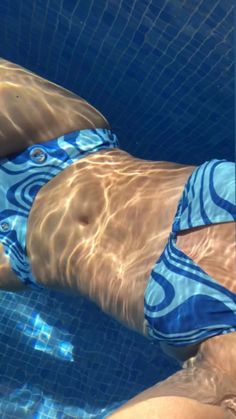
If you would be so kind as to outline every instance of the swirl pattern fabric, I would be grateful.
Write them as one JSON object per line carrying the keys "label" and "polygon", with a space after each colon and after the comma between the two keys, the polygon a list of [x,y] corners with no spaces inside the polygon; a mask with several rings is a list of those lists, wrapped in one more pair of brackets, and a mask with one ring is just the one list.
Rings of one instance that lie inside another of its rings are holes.
{"label": "swirl pattern fabric", "polygon": [[236,221],[235,174],[235,164],[224,160],[211,160],[196,168],[186,183],[182,197],[179,203],[168,242],[161,256],[155,265],[149,278],[145,292],[144,308],[149,338],[167,342],[174,346],[181,346],[193,344],[212,336],[236,331],[236,295],[222,286],[205,272],[190,258],[176,247],[177,232],[195,227],[219,223]]}
{"label": "swirl pattern fabric", "polygon": [[0,240],[4,247],[5,251],[9,258],[12,269],[22,282],[29,284],[32,288],[39,287],[31,271],[29,260],[26,254],[26,241],[27,223],[31,207],[38,192],[44,185],[63,170],[75,162],[87,155],[103,149],[118,147],[118,142],[116,137],[110,130],[104,129],[88,129],[70,133],[48,141],[42,144],[34,144],[22,152],[0,160]]}

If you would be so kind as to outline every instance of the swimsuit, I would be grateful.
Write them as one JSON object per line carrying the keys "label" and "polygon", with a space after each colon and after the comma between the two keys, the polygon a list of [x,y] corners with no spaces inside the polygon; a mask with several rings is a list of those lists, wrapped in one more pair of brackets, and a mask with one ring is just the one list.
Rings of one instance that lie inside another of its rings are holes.
{"label": "swimsuit", "polygon": [[39,190],[49,181],[63,170],[75,162],[89,154],[105,149],[118,147],[118,142],[116,137],[110,130],[104,129],[88,129],[70,133],[40,144],[34,144],[23,151],[6,158],[0,158],[0,240],[4,247],[6,253],[9,257],[9,261],[12,269],[16,274],[20,280],[34,288],[39,287],[31,271],[29,260],[26,253],[26,238],[28,217],[34,200]]}
{"label": "swimsuit", "polygon": [[213,160],[203,164],[194,170],[187,182],[175,216],[168,242],[161,256],[155,265],[148,280],[144,298],[144,309],[147,326],[147,331],[150,338],[166,342],[174,346],[182,346],[194,344],[213,336],[236,331],[236,294],[228,290],[213,279],[204,271],[189,257],[176,246],[178,232],[195,227],[219,223],[236,221],[235,176],[235,164],[224,160]]}
{"label": "swimsuit", "polygon": [[[176,346],[182,346],[195,343],[215,335],[236,331],[236,295],[219,284],[198,266],[195,262],[176,247],[177,233],[195,227],[225,222],[236,221],[235,190],[235,164],[226,161],[212,160],[201,165],[192,173],[185,186],[183,194],[178,206],[171,232],[167,245],[158,261],[155,265],[149,278],[145,292],[145,317],[150,338],[162,340]],[[34,144],[22,152],[0,160],[0,240],[10,261],[11,267],[20,280],[34,288],[39,287],[32,273],[26,251],[26,238],[28,217],[34,200],[39,190],[54,177],[67,167],[87,155],[103,149],[118,147],[117,137],[109,130],[103,129],[88,129],[67,134],[41,144]]]}

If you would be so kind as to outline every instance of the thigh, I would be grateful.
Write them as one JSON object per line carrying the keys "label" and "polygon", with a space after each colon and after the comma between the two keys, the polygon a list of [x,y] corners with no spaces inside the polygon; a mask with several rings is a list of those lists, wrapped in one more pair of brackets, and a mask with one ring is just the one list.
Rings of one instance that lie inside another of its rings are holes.
{"label": "thigh", "polygon": [[0,290],[9,291],[23,291],[27,289],[29,287],[19,280],[12,270],[9,261],[9,259],[5,253],[4,249],[2,244],[0,242]]}
{"label": "thigh", "polygon": [[68,132],[90,128],[105,128],[109,127],[105,118],[93,107],[84,100],[73,93],[55,84],[40,77],[21,67],[0,58],[0,88],[1,92],[0,99],[0,157],[22,150],[32,143],[43,142]]}

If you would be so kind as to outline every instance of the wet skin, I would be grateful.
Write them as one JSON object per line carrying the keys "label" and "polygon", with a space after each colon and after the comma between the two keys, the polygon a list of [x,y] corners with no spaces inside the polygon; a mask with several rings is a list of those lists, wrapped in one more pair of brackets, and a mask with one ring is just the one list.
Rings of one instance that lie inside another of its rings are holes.
{"label": "wet skin", "polygon": [[[170,231],[177,205],[183,191],[184,184],[195,167],[166,162],[154,162],[138,159],[121,150],[104,150],[87,156],[60,173],[40,190],[31,209],[27,234],[27,249],[33,272],[39,283],[52,288],[85,295],[91,299],[105,311],[127,326],[145,335],[146,331],[143,310],[143,295],[150,272],[165,247]],[[4,60],[0,60],[0,122],[0,157],[25,149],[29,144],[42,142],[71,131],[93,127],[109,127],[105,118],[90,105],[70,92]],[[144,409],[156,406],[161,409],[160,403],[162,396],[194,399],[205,406],[219,406],[219,411],[206,412],[208,418],[229,414],[235,409],[236,385],[236,333],[212,338],[198,345],[174,350],[163,343],[162,347],[165,351],[181,361],[187,360],[182,371],[138,396],[118,413],[134,415],[125,417],[138,417],[134,410],[145,402]],[[226,223],[186,231],[179,234],[176,245],[196,262],[217,281],[232,291],[236,293],[235,238],[235,223]],[[2,289],[15,290],[25,289],[10,269],[8,259],[0,245],[0,285]]]}

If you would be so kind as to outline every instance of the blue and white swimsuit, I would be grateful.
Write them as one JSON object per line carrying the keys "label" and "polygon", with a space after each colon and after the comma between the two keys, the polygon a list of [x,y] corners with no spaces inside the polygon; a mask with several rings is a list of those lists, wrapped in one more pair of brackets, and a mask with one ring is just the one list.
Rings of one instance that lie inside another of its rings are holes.
{"label": "blue and white swimsuit", "polygon": [[[193,344],[215,335],[236,331],[236,295],[222,286],[201,269],[194,261],[176,247],[177,232],[200,226],[226,222],[236,221],[235,188],[235,164],[226,161],[212,160],[201,165],[192,173],[185,186],[183,194],[178,206],[171,232],[167,245],[152,271],[146,287],[144,308],[148,331],[150,338],[165,341],[171,345],[180,346]],[[0,241],[3,245],[13,270],[21,281],[28,284],[32,287],[39,287],[31,271],[30,265],[26,250],[26,239],[28,218],[34,200],[39,190],[54,177],[70,165],[89,154],[104,149],[119,147],[116,136],[108,129],[89,129],[73,132],[43,143],[32,145],[22,152],[0,160]]]}
{"label": "blue and white swimsuit", "polygon": [[181,199],[179,203],[168,242],[161,256],[155,265],[149,278],[145,292],[144,308],[148,334],[150,338],[165,342],[174,346],[183,346],[196,343],[213,336],[236,331],[236,295],[222,286],[205,272],[189,257],[177,248],[176,244],[178,232],[200,226],[236,221],[236,203],[235,192],[236,188],[235,175],[235,164],[224,160],[213,160],[203,164],[194,170],[187,182]]}
{"label": "blue and white swimsuit", "polygon": [[9,157],[0,159],[0,241],[3,245],[6,253],[9,257],[11,267],[20,280],[34,288],[39,287],[31,271],[29,260],[26,253],[26,239],[28,218],[34,200],[39,190],[49,181],[63,170],[75,162],[89,154],[105,149],[118,147],[118,142],[116,137],[110,130],[104,129],[88,129],[70,133],[40,144],[34,144],[22,152]]}

